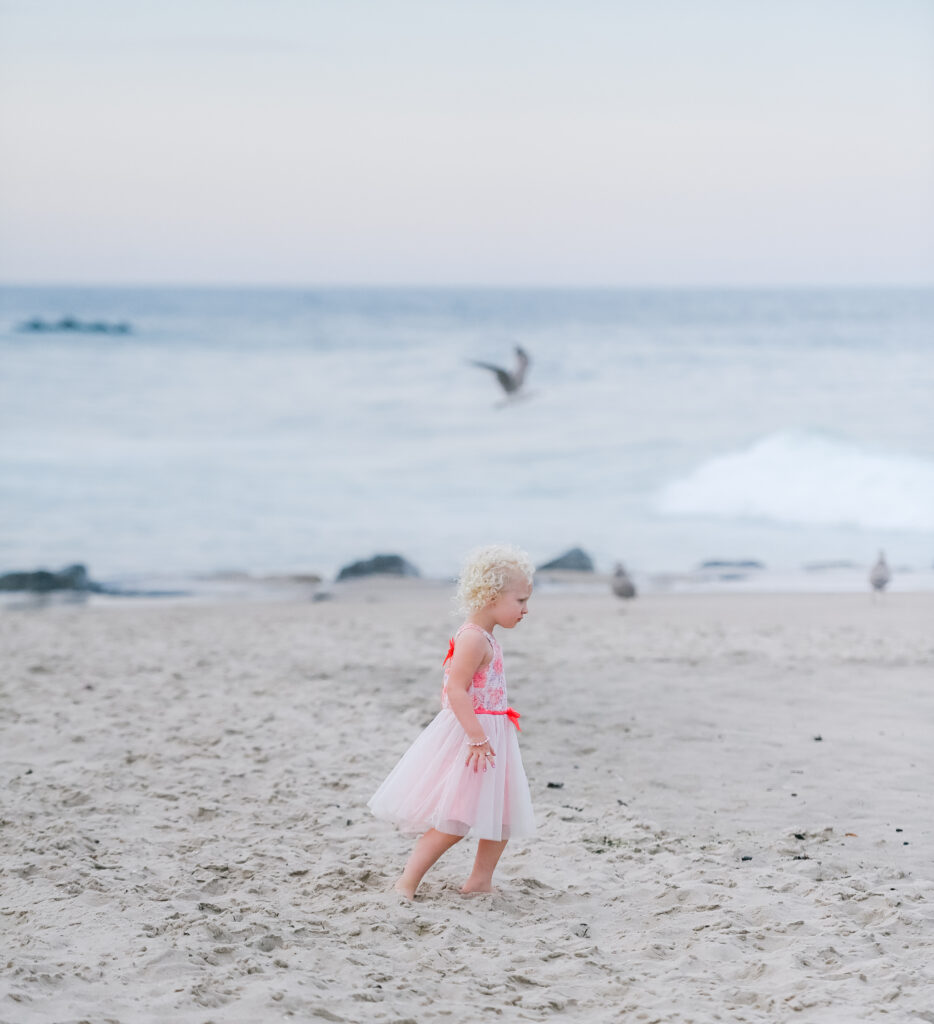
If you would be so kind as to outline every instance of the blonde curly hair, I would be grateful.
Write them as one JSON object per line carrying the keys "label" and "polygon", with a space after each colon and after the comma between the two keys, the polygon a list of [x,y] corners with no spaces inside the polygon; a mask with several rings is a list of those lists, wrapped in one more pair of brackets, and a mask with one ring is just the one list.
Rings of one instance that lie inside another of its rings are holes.
{"label": "blonde curly hair", "polygon": [[509,583],[519,577],[531,584],[535,570],[529,555],[519,548],[507,545],[489,545],[474,550],[467,557],[457,581],[457,600],[461,611],[468,613],[474,612],[495,600],[505,590]]}

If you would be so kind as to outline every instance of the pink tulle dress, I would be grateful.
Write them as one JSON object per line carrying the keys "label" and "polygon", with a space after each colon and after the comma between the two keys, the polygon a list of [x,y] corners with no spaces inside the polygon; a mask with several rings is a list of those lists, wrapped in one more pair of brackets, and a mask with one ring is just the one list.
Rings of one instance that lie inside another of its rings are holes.
{"label": "pink tulle dress", "polygon": [[396,823],[405,832],[420,833],[433,828],[445,833],[497,840],[531,836],[536,831],[528,784],[521,759],[517,736],[519,715],[508,706],[502,652],[494,636],[471,622],[458,629],[447,656],[451,658],[457,639],[465,629],[478,630],[491,646],[491,661],[475,674],[468,690],[476,714],[495,752],[495,767],[475,772],[464,765],[468,750],[465,732],[450,707],[447,690],[448,670],[444,675],[441,710],[412,744],[367,804],[376,817]]}

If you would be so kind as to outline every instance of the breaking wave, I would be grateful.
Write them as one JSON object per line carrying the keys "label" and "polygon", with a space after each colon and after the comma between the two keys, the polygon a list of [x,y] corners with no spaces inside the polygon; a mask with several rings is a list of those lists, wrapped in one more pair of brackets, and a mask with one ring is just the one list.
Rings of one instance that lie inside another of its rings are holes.
{"label": "breaking wave", "polygon": [[848,525],[862,528],[925,531],[934,530],[934,461],[910,455],[870,452],[854,444],[807,432],[784,432],[768,436],[747,449],[710,459],[684,478],[669,483],[659,495],[659,511],[667,516],[698,516],[731,519],[753,519],[812,525]]}

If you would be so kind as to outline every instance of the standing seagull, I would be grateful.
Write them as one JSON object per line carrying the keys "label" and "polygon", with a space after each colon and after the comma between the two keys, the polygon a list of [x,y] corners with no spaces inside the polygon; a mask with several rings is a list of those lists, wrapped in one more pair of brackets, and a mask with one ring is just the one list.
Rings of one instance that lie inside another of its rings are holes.
{"label": "standing seagull", "polygon": [[880,551],[878,560],[870,571],[869,580],[875,592],[882,592],[890,581],[891,577],[891,573],[885,559],[884,552]]}
{"label": "standing seagull", "polygon": [[612,591],[617,596],[621,598],[634,598],[636,595],[636,589],[634,584],[621,563],[617,563],[613,575],[611,582]]}
{"label": "standing seagull", "polygon": [[524,382],[525,375],[530,362],[528,354],[520,347],[516,345],[515,350],[517,361],[517,365],[515,370],[511,372],[492,364],[475,360],[471,361],[473,365],[492,371],[496,377],[507,396],[512,396],[520,390]]}

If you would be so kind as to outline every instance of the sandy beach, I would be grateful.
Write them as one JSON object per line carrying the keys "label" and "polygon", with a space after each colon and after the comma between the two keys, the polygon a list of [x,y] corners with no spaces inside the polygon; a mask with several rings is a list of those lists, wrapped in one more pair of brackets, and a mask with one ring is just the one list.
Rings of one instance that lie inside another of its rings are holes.
{"label": "sandy beach", "polygon": [[106,600],[0,613],[3,802],[0,814],[0,1020],[5,1024],[312,1021],[383,1022],[546,1020],[669,1022],[934,1021],[934,819],[930,786],[934,770],[934,594],[842,595],[655,595],[624,603],[607,594],[541,590],[521,628],[501,634],[511,703],[522,712],[521,746],[540,828],[536,839],[509,844],[497,876],[498,894],[465,899],[457,893],[473,855],[468,839],[431,871],[414,904],[389,893],[411,841],[369,815],[364,803],[437,707],[442,661],[454,625],[448,587],[415,580],[339,585],[328,602],[168,603]]}

